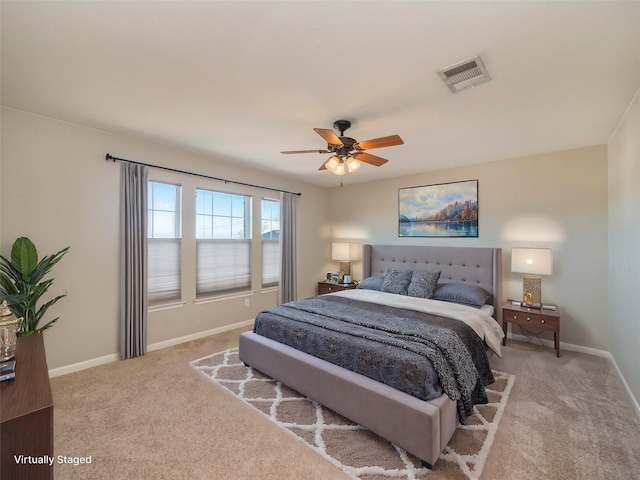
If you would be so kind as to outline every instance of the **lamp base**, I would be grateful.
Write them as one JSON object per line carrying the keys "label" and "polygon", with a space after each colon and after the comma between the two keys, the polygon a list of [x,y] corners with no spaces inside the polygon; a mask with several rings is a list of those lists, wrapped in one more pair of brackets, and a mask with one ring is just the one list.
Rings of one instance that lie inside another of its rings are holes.
{"label": "lamp base", "polygon": [[345,275],[350,275],[350,261],[340,261],[340,270],[341,278],[344,278]]}
{"label": "lamp base", "polygon": [[523,276],[523,305],[532,308],[540,308],[541,300],[541,276]]}

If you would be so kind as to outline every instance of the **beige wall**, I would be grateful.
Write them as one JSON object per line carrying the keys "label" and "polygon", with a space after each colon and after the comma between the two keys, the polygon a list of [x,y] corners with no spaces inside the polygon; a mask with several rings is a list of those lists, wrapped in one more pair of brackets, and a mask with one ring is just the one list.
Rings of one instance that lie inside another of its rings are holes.
{"label": "beige wall", "polygon": [[[626,220],[639,218],[639,103],[637,99],[609,146],[609,166],[606,146],[597,146],[355,185],[325,189],[242,168],[191,153],[4,108],[2,114],[0,209],[0,249],[6,256],[15,237],[25,235],[33,238],[42,253],[52,253],[69,244],[72,250],[56,268],[53,293],[68,292],[69,296],[52,309],[60,322],[45,334],[50,369],[118,353],[118,227],[119,165],[103,160],[106,152],[123,157],[304,193],[298,200],[299,267],[298,296],[315,295],[315,283],[325,271],[338,268],[330,259],[330,240],[399,244],[503,247],[504,262],[504,296],[518,298],[521,293],[521,275],[509,273],[510,248],[514,246],[551,247],[554,252],[554,275],[543,278],[543,299],[562,305],[562,342],[612,352],[637,399],[640,395],[640,375],[636,358],[640,336],[640,320],[629,300],[639,292],[637,271],[640,266],[639,225]],[[479,179],[480,234],[478,239],[398,238],[397,233],[398,188],[464,180]],[[247,308],[243,298],[195,306],[188,286],[185,307],[150,314],[149,344],[163,342],[252,319],[258,310],[275,302],[275,292],[254,293]],[[176,180],[188,189],[205,185],[198,179],[152,170],[151,177]],[[353,275],[359,279],[361,264],[354,262]],[[609,267],[612,300],[609,308]],[[269,192],[256,191],[258,197]]]}
{"label": "beige wall", "polygon": [[[298,201],[298,296],[315,295],[314,279],[320,276],[324,267],[321,256],[304,254],[323,251],[329,235],[328,213],[323,207],[328,196],[325,189],[239,167],[190,153],[126,137],[62,122],[2,107],[2,179],[0,205],[1,230],[0,249],[5,256],[9,254],[12,243],[19,236],[30,236],[42,254],[50,254],[70,244],[70,253],[54,268],[52,293],[68,292],[68,296],[50,310],[61,319],[45,335],[49,368],[61,367],[118,353],[118,272],[119,164],[105,161],[106,152],[115,156],[302,193]],[[276,303],[276,292],[260,293],[247,297],[199,305],[194,304],[190,278],[196,278],[190,258],[191,246],[182,251],[186,269],[184,283],[185,307],[149,314],[148,343],[155,344],[252,319],[260,309]],[[224,184],[181,175],[172,178],[189,190],[198,186],[228,189]],[[167,177],[162,171],[150,169],[151,178]],[[252,188],[256,198],[274,193]],[[250,306],[243,306],[248,297]]]}
{"label": "beige wall", "polygon": [[[332,233],[334,239],[383,244],[499,247],[503,248],[503,297],[520,299],[522,292],[522,275],[510,273],[510,248],[519,246],[551,247],[554,255],[554,271],[552,276],[542,278],[542,300],[559,303],[562,315],[561,336],[563,342],[606,351],[610,348],[608,308],[607,183],[607,146],[578,149],[397,178],[386,181],[333,188],[330,193]],[[479,238],[398,238],[398,188],[458,181],[479,179]],[[354,264],[355,276],[360,274],[361,264]],[[394,168],[392,162],[380,168]]]}
{"label": "beige wall", "polygon": [[610,286],[611,352],[631,391],[636,399],[640,400],[640,363],[638,355],[640,348],[640,312],[637,305],[640,290],[640,93],[638,93],[609,144],[609,206]]}

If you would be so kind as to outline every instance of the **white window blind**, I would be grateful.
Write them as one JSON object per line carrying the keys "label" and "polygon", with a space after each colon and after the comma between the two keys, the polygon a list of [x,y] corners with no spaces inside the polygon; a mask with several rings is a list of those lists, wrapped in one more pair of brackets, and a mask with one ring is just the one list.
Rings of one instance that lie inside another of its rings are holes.
{"label": "white window blind", "polygon": [[196,297],[201,297],[241,290],[251,289],[251,197],[244,195],[200,189],[196,189]]}
{"label": "white window blind", "polygon": [[272,199],[263,198],[261,206],[261,228],[262,250],[262,286],[264,287],[277,285],[279,281],[280,269],[280,245],[279,241],[280,233],[280,202]]}
{"label": "white window blind", "polygon": [[280,272],[280,245],[278,240],[263,240],[262,249],[262,287],[270,286],[274,286],[278,284]]}
{"label": "white window blind", "polygon": [[198,297],[240,290],[250,289],[251,284],[251,270],[250,266],[251,250],[251,239],[239,240],[197,239],[197,258],[196,291]]}
{"label": "white window blind", "polygon": [[148,241],[148,300],[150,305],[172,301],[176,301],[181,299],[181,239],[150,239]]}
{"label": "white window blind", "polygon": [[147,214],[148,226],[148,299],[149,305],[156,305],[181,300],[181,209],[180,205],[181,187],[177,185],[159,182],[149,181],[148,186],[148,210]]}

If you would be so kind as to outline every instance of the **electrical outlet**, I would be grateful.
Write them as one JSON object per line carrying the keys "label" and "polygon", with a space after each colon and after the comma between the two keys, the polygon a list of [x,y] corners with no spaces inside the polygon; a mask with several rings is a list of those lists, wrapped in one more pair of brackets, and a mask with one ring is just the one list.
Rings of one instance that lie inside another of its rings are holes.
{"label": "electrical outlet", "polygon": [[249,307],[250,305],[250,301],[247,297],[244,301],[244,305],[245,307]]}

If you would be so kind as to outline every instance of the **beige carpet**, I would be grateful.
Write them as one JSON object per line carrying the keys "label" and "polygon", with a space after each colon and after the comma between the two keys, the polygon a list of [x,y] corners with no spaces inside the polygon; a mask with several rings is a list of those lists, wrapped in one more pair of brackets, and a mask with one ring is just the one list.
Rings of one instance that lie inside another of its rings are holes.
{"label": "beige carpet", "polygon": [[[209,381],[188,363],[192,360],[237,346],[240,329],[152,352],[136,359],[111,363],[52,379],[54,406],[54,454],[59,455],[93,457],[90,465],[55,465],[55,480],[100,479],[277,480],[347,480],[349,476],[260,413],[237,400],[231,393]],[[482,480],[581,479],[625,480],[637,478],[640,470],[640,424],[613,368],[607,359],[563,350],[559,360],[552,349],[510,341],[501,359],[491,358],[493,369],[517,375],[481,476]]]}
{"label": "beige carpet", "polygon": [[457,478],[476,479],[480,476],[516,376],[493,371],[496,381],[487,391],[489,404],[475,406],[475,414],[468,418],[466,424],[457,430],[432,471],[422,467],[419,459],[398,447],[280,383],[245,365],[239,360],[238,350],[234,348],[195,360],[191,364],[210,379],[232,392],[236,397],[266,415],[271,421],[295,435],[314,451],[338,467],[354,480],[395,479],[430,479]]}

